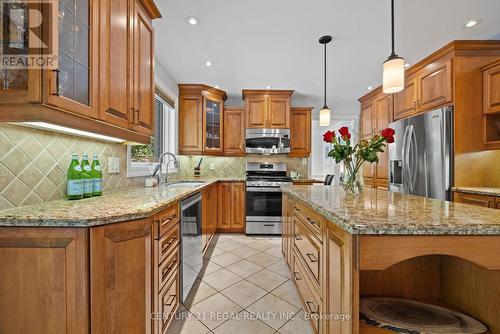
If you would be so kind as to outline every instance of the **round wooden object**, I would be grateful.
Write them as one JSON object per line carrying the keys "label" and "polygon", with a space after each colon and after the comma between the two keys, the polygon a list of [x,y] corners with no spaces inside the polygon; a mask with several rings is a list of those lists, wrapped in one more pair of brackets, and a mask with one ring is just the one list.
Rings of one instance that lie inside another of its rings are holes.
{"label": "round wooden object", "polygon": [[487,327],[477,320],[469,316],[442,307],[415,301],[395,298],[383,297],[361,297],[360,312],[367,320],[369,324],[397,332],[406,333],[410,332],[431,334],[436,333],[475,334],[483,333],[487,331]]}

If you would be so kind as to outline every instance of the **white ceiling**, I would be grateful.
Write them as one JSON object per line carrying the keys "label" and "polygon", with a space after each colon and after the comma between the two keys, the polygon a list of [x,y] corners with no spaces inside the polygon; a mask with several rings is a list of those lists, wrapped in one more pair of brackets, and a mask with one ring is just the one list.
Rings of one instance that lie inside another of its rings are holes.
{"label": "white ceiling", "polygon": [[[317,39],[322,35],[331,34],[335,39],[328,47],[328,104],[335,115],[353,115],[359,112],[358,98],[367,92],[367,87],[380,85],[382,76],[382,64],[390,52],[390,0],[160,0],[156,0],[164,18],[154,21],[156,32],[156,59],[178,83],[202,83],[217,85],[228,93],[231,104],[241,104],[241,90],[245,88],[264,88],[269,84],[275,89],[295,89],[293,105],[308,105],[320,108],[323,104],[323,50]],[[396,5],[396,52],[410,63],[414,63],[454,39],[500,39],[500,0],[397,0]],[[462,25],[471,18],[483,20],[477,27],[466,29]],[[197,16],[200,20],[200,25],[192,26],[184,22],[187,16]],[[212,67],[205,67],[206,60],[214,62]]]}

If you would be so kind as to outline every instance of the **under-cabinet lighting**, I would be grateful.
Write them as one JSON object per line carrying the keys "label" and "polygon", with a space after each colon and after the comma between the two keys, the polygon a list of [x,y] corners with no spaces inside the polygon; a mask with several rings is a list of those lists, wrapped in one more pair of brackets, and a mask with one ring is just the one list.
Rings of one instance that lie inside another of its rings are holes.
{"label": "under-cabinet lighting", "polygon": [[44,122],[21,122],[17,124],[35,128],[41,129],[63,133],[67,134],[80,136],[90,138],[103,140],[105,141],[121,143],[126,142],[124,139],[98,134],[91,132],[80,130],[58,125],[53,124]]}

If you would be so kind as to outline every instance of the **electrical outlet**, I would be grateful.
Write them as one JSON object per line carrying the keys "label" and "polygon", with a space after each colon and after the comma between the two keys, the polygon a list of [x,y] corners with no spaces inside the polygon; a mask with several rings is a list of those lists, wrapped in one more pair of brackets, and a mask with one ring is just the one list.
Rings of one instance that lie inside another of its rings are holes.
{"label": "electrical outlet", "polygon": [[302,164],[305,166],[309,165],[308,164],[308,159],[307,158],[303,158],[302,160]]}
{"label": "electrical outlet", "polygon": [[115,157],[112,157],[108,158],[108,173],[112,174],[116,174],[120,172],[120,159]]}
{"label": "electrical outlet", "polygon": [[209,165],[209,169],[210,171],[214,171],[215,169],[215,163],[210,163]]}

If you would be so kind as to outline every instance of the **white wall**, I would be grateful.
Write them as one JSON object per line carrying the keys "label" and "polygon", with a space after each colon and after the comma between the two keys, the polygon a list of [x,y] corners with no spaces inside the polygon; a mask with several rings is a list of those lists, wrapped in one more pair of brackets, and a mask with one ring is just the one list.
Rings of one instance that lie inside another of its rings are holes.
{"label": "white wall", "polygon": [[359,130],[359,118],[356,116],[338,116],[332,118],[330,127],[321,127],[319,124],[319,120],[312,120],[312,150],[310,160],[310,173],[311,177],[316,178],[323,179],[326,174],[335,174],[335,181],[339,181],[340,171],[340,166],[336,164],[332,158],[326,158],[326,153],[329,148],[329,145],[323,142],[323,134],[328,130],[335,131],[338,135],[338,129],[343,126],[347,126],[352,134],[351,140],[353,144],[357,143]]}

